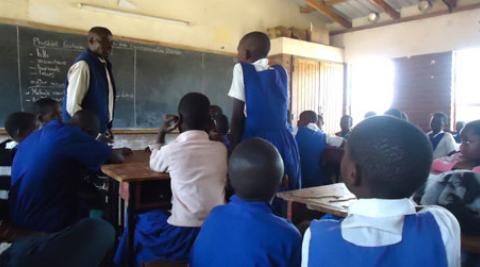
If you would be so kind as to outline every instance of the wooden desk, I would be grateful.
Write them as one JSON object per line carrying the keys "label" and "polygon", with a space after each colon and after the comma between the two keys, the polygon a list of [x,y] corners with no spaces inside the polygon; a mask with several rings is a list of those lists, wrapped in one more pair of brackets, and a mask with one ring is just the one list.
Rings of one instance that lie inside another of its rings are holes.
{"label": "wooden desk", "polygon": [[127,163],[106,165],[101,167],[102,172],[119,183],[126,182],[129,186],[129,194],[127,211],[128,215],[128,222],[127,226],[128,230],[128,239],[127,243],[128,255],[128,265],[133,267],[135,264],[135,255],[133,250],[135,225],[135,214],[140,198],[138,197],[139,191],[137,188],[141,182],[156,181],[169,181],[170,177],[167,173],[160,173],[150,170],[148,161],[132,162],[138,160],[144,160],[147,152],[136,151],[133,156],[127,159]]}
{"label": "wooden desk", "polygon": [[356,197],[350,192],[349,192],[344,183],[337,183],[331,185],[321,186],[277,193],[277,197],[285,199],[289,204],[288,216],[290,220],[293,215],[291,210],[292,202],[301,203],[305,205],[309,209],[331,214],[336,216],[345,217],[347,214],[349,205],[355,201],[356,201]]}

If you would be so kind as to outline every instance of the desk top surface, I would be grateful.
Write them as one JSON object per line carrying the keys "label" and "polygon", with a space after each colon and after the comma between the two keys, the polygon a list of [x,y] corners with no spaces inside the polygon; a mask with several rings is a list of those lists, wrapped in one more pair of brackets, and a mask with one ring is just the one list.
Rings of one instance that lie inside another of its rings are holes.
{"label": "desk top surface", "polygon": [[337,216],[344,217],[346,216],[350,205],[358,199],[347,189],[344,183],[338,183],[336,184],[328,185],[296,190],[277,193],[278,197],[288,201],[292,201],[305,204],[310,209],[332,214]]}
{"label": "desk top surface", "polygon": [[145,151],[141,150],[136,150],[138,151],[133,151],[133,155],[127,157],[125,163],[119,164],[108,164],[101,167],[102,172],[115,180],[119,182],[138,182],[150,180],[165,180],[170,178],[168,173],[162,173],[156,172],[150,169],[149,164],[149,160],[150,152]]}

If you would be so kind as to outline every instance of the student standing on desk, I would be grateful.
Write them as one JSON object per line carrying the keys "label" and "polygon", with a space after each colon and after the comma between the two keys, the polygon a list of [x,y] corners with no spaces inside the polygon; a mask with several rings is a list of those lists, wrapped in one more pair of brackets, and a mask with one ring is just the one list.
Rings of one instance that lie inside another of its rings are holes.
{"label": "student standing on desk", "polygon": [[74,63],[70,68],[68,72],[65,84],[65,94],[63,104],[63,116],[65,121],[68,121],[77,111],[86,109],[94,113],[98,118],[100,122],[100,133],[112,138],[113,136],[111,131],[113,120],[115,100],[115,84],[112,73],[112,66],[108,59],[113,47],[112,33],[107,28],[101,27],[92,27],[88,33],[88,48],[78,56]]}
{"label": "student standing on desk", "polygon": [[232,148],[242,140],[257,137],[264,138],[273,144],[279,151],[285,165],[285,173],[288,177],[288,189],[297,189],[301,187],[301,179],[300,162],[298,148],[293,135],[288,124],[288,105],[289,101],[288,90],[288,77],[285,69],[279,65],[269,66],[267,57],[270,49],[270,40],[266,34],[259,32],[250,32],[240,40],[238,47],[238,62],[234,67],[232,84],[228,95],[234,99],[231,127],[232,139]]}
{"label": "student standing on desk", "polygon": [[446,267],[460,267],[460,228],[454,216],[448,210],[435,206],[425,207],[417,212],[414,202],[409,198],[424,183],[427,178],[432,160],[431,146],[423,132],[414,126],[402,120],[385,116],[380,116],[364,120],[354,128],[347,143],[341,166],[342,177],[349,190],[360,199],[348,208],[348,215],[344,220],[328,219],[313,221],[304,236],[302,254],[302,266],[385,266],[394,267],[398,266],[421,267],[427,266]]}
{"label": "student standing on desk", "polygon": [[301,253],[301,237],[299,231],[288,221],[273,214],[270,204],[282,180],[284,171],[281,156],[273,145],[260,138],[254,138],[240,143],[233,152],[229,162],[229,176],[231,184],[236,194],[230,198],[230,203],[214,208],[203,225],[194,245],[190,262],[191,267],[256,266],[292,267],[300,265]]}
{"label": "student standing on desk", "polygon": [[12,169],[12,178],[9,196],[9,204],[10,218],[15,226],[29,230],[45,232],[56,232],[74,223],[89,214],[79,214],[77,193],[79,184],[87,170],[96,171],[108,160],[115,162],[123,161],[122,152],[128,152],[128,150],[112,151],[110,147],[93,139],[99,133],[99,122],[95,115],[84,110],[76,113],[67,125],[55,119],[30,135],[18,146]]}
{"label": "student standing on desk", "polygon": [[318,125],[320,118],[314,111],[305,111],[300,114],[298,124],[298,131],[295,138],[298,144],[300,154],[302,177],[302,186],[304,188],[330,184],[331,182],[328,178],[323,176],[322,169],[320,160],[326,146],[339,147],[343,144],[344,140],[342,137],[328,135],[321,130]]}
{"label": "student standing on desk", "polygon": [[[191,247],[204,221],[213,207],[223,204],[225,200],[225,190],[227,174],[227,149],[221,142],[210,141],[207,131],[210,124],[209,108],[210,104],[209,100],[205,95],[198,93],[188,93],[180,101],[178,108],[179,117],[171,115],[167,116],[159,133],[158,144],[152,147],[152,153],[150,159],[150,168],[155,171],[162,172],[169,172],[171,180],[172,202],[171,212],[158,209],[139,214],[136,223],[134,241],[134,250],[136,254],[136,266],[140,266],[144,262],[156,260],[180,261],[188,261]],[[115,263],[122,266],[127,264],[127,242],[128,232],[125,228],[115,256]],[[178,127],[181,134],[169,144],[165,145],[165,135]]]}

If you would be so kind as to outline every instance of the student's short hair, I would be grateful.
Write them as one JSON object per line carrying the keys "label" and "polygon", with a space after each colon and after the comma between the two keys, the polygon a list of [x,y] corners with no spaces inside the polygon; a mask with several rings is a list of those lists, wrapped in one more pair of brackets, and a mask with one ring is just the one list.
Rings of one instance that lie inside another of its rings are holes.
{"label": "student's short hair", "polygon": [[384,115],[386,115],[394,117],[399,119],[403,119],[402,113],[403,112],[398,109],[394,108],[391,108],[386,111],[385,111]]}
{"label": "student's short hair", "polygon": [[215,112],[216,114],[214,115],[219,114],[223,114],[223,111],[221,107],[217,105],[212,105],[210,106],[210,110],[212,110],[217,111]]}
{"label": "student's short hair", "polygon": [[253,57],[258,58],[262,58],[267,57],[270,50],[270,40],[267,34],[258,31],[254,31],[247,34],[242,37],[241,42],[244,42],[249,49],[252,54]]}
{"label": "student's short hair", "polygon": [[363,120],[353,129],[348,141],[348,147],[351,159],[354,161],[357,167],[357,171],[362,180],[378,198],[395,199],[409,197],[426,181],[429,173],[432,161],[432,148],[430,143],[425,134],[415,126],[403,120],[396,119],[389,116],[377,116]]}
{"label": "student's short hair", "polygon": [[72,117],[69,122],[69,124],[75,125],[80,127],[84,132],[94,137],[95,137],[99,134],[100,130],[100,122],[97,116],[92,112],[88,110],[84,109],[83,110],[77,111]]}
{"label": "student's short hair", "polygon": [[315,123],[318,121],[319,117],[320,116],[323,120],[323,116],[322,118],[321,115],[317,115],[314,111],[310,110],[307,110],[300,113],[299,118],[302,121],[310,122],[311,123]]}
{"label": "student's short hair", "polygon": [[90,29],[88,33],[88,38],[90,38],[94,35],[112,35],[112,33],[108,28],[99,26],[95,26]]}
{"label": "student's short hair", "polygon": [[462,131],[462,132],[466,132],[468,131],[474,134],[475,135],[480,136],[480,120],[476,120],[474,121],[468,122],[464,127]]}
{"label": "student's short hair", "polygon": [[214,117],[215,126],[217,132],[224,135],[228,133],[229,129],[229,124],[227,116],[223,114],[219,114]]}
{"label": "student's short hair", "polygon": [[17,112],[10,114],[7,118],[4,126],[7,133],[11,138],[16,139],[20,136],[25,134],[36,126],[36,117],[34,114],[25,112]]}
{"label": "student's short hair", "polygon": [[233,151],[229,161],[229,176],[230,182],[235,192],[240,198],[251,201],[268,201],[272,199],[278,188],[284,173],[283,161],[277,149],[272,144],[265,140],[260,138],[252,138],[239,144]]}
{"label": "student's short hair", "polygon": [[373,111],[369,111],[365,113],[364,118],[369,118],[377,115],[377,113]]}
{"label": "student's short hair", "polygon": [[49,98],[43,98],[36,101],[33,106],[35,115],[40,116],[42,116],[56,111],[56,108],[60,105],[58,104],[60,103],[53,99]]}
{"label": "student's short hair", "polygon": [[432,114],[432,117],[442,119],[446,125],[448,122],[448,116],[443,112],[436,112]]}
{"label": "student's short hair", "polygon": [[178,108],[178,112],[182,117],[183,122],[190,128],[200,130],[205,130],[209,124],[210,120],[209,110],[210,106],[210,102],[207,96],[203,94],[197,92],[188,93],[183,96],[179,103]]}

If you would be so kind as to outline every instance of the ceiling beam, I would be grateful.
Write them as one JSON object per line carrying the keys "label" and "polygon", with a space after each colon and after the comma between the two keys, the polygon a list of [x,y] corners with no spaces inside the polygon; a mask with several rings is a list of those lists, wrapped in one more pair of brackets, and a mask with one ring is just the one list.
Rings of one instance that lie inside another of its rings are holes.
{"label": "ceiling beam", "polygon": [[316,0],[306,0],[306,4],[311,7],[327,16],[344,27],[348,29],[352,28],[352,22],[350,21],[338,14],[334,11],[327,5]]}
{"label": "ceiling beam", "polygon": [[348,0],[323,0],[322,2],[327,5],[333,5],[343,3],[347,1]]}
{"label": "ceiling beam", "polygon": [[394,20],[400,19],[401,15],[399,12],[384,0],[370,0],[373,4],[379,7],[383,10],[393,19],[396,19]]}
{"label": "ceiling beam", "polygon": [[442,0],[442,1],[447,7],[450,13],[454,11],[453,10],[457,7],[457,0]]}

